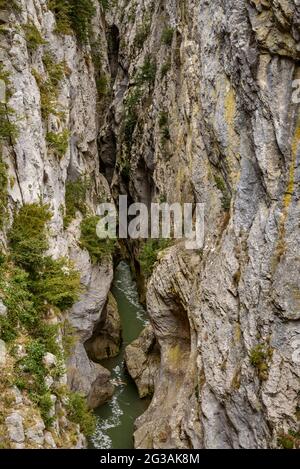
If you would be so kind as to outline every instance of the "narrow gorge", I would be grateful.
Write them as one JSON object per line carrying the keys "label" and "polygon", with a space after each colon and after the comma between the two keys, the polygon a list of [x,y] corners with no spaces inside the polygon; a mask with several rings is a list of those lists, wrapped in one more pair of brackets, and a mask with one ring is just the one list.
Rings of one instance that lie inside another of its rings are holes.
{"label": "narrow gorge", "polygon": [[[250,449],[298,449],[300,445],[300,258],[297,253],[300,245],[300,106],[300,1],[291,0],[0,0],[0,391],[0,448],[23,448]],[[204,247],[188,250],[184,239],[100,239],[96,234],[103,204],[113,204],[119,212],[120,196],[127,196],[128,204],[200,204],[204,206]]]}

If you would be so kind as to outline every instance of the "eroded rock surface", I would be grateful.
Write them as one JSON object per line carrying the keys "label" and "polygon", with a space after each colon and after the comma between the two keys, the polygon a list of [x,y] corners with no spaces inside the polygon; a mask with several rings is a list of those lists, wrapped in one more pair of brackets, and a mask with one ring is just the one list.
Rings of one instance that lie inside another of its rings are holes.
{"label": "eroded rock surface", "polygon": [[[101,120],[94,57],[101,53],[103,69],[107,67],[108,62],[102,10],[99,2],[95,2],[95,11],[92,28],[97,50],[93,52],[90,44],[81,44],[71,28],[65,34],[58,31],[57,20],[49,2],[42,0],[29,1],[17,0],[9,4],[1,4],[1,31],[0,44],[1,76],[9,76],[6,95],[9,118],[17,129],[15,138],[1,138],[0,158],[1,166],[1,185],[5,191],[1,196],[1,222],[5,211],[4,223],[0,227],[1,256],[7,249],[7,234],[15,214],[22,205],[42,202],[48,204],[52,217],[47,228],[50,247],[48,254],[56,259],[64,257],[70,259],[81,274],[82,293],[79,301],[64,316],[54,317],[53,311],[49,313],[48,324],[60,326],[67,324],[74,343],[68,367],[69,383],[86,396],[94,395],[93,385],[99,377],[103,377],[103,370],[90,360],[83,345],[92,335],[106,303],[113,276],[112,260],[110,256],[97,263],[81,245],[80,240],[81,233],[80,224],[85,217],[96,215],[100,202],[111,199],[109,186],[99,167],[99,150],[97,141]],[[22,415],[32,412],[36,419],[29,428],[25,428],[25,439],[21,436],[20,425],[14,430],[9,415],[7,423],[18,439],[8,438],[2,445],[8,447],[12,441],[24,447],[83,447],[86,442],[78,426],[69,422],[62,401],[52,402],[51,417],[54,421],[47,435],[41,429],[42,419],[35,414],[35,404],[26,398],[21,406]],[[51,376],[51,366],[45,363],[50,372],[45,378],[45,385],[49,392],[49,399],[56,398],[53,391],[66,386],[67,382],[66,374],[61,372],[59,378]],[[68,190],[76,182],[81,185],[81,202],[75,194],[77,208],[70,213]],[[13,366],[10,359],[1,369],[1,382],[10,373]],[[16,344],[17,357],[20,361],[26,357],[26,344]],[[6,318],[7,308],[2,302],[1,291],[0,316]],[[57,340],[62,348],[62,335],[59,331]],[[7,172],[6,180],[2,173],[4,167]],[[61,422],[58,417],[60,405]],[[9,407],[4,412],[11,412]]]}
{"label": "eroded rock surface", "polygon": [[111,292],[109,294],[107,303],[101,315],[101,320],[96,327],[92,337],[84,344],[89,356],[93,361],[98,362],[106,358],[118,356],[122,339],[121,321],[120,318],[117,303]]}
{"label": "eroded rock surface", "polygon": [[99,365],[96,366],[101,367],[97,371],[97,379],[93,382],[92,387],[88,399],[88,404],[90,408],[94,409],[100,406],[110,399],[114,392],[114,386],[110,380],[110,376],[111,376],[110,372],[103,367]]}
{"label": "eroded rock surface", "polygon": [[157,382],[160,363],[160,353],[153,330],[151,325],[147,325],[137,340],[126,347],[124,357],[127,369],[130,375],[135,382],[137,386],[140,398],[143,398],[147,396],[152,396],[155,386],[155,382]]}
{"label": "eroded rock surface", "polygon": [[[146,0],[126,3],[106,16],[109,24],[117,26],[121,38],[119,54],[120,67],[116,79],[113,106],[115,116],[114,131],[117,136],[117,158],[123,171],[115,171],[113,182],[116,191],[127,191],[134,201],[205,202],[205,243],[203,252],[192,254],[177,246],[168,251],[158,264],[148,285],[147,301],[150,318],[161,352],[160,369],[151,406],[137,422],[135,447],[264,448],[281,446],[280,437],[291,431],[298,433],[299,385],[300,369],[296,354],[299,337],[299,196],[299,107],[294,80],[299,80],[299,2],[289,0],[274,2],[240,0],[207,2],[195,0],[155,2]],[[121,127],[124,115],[128,117],[128,128]],[[148,73],[142,85],[141,70]]]}

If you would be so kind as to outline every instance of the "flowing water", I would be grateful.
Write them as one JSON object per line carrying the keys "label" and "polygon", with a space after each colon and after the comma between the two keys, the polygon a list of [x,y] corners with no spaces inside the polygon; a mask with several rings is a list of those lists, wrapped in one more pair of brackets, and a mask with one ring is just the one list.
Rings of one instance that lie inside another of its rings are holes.
{"label": "flowing water", "polygon": [[112,292],[117,302],[122,323],[122,329],[123,343],[120,353],[117,357],[104,360],[100,363],[112,372],[112,379],[122,384],[117,386],[112,400],[105,404],[95,411],[97,418],[97,425],[95,433],[91,439],[91,446],[98,449],[128,449],[133,448],[133,442],[134,422],[136,418],[144,412],[149,404],[149,400],[139,398],[136,386],[126,372],[124,365],[124,353],[125,347],[137,338],[147,323],[146,316],[146,312],[139,302],[138,294],[135,282],[132,279],[129,266],[122,261],[116,269],[114,284]]}

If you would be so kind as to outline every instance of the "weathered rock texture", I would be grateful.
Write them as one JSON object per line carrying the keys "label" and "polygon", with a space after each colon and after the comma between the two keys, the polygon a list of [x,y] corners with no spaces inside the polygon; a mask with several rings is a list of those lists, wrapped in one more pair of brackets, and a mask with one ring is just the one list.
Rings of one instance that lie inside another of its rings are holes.
{"label": "weathered rock texture", "polygon": [[[299,430],[298,422],[300,365],[293,358],[295,340],[299,337],[299,157],[300,130],[299,107],[293,100],[293,80],[299,79],[299,6],[297,1],[259,1],[235,0],[207,2],[190,0],[157,2],[142,0],[119,3],[117,8],[107,15],[108,24],[120,35],[119,68],[114,87],[112,128],[116,137],[116,158],[122,171],[115,171],[113,183],[116,192],[126,190],[135,201],[161,200],[205,203],[205,246],[201,255],[185,252],[184,246],[171,248],[159,263],[148,286],[148,306],[151,322],[161,350],[160,372],[150,410],[138,420],[135,441],[136,447],[257,448],[277,447],[280,434]],[[136,117],[132,128],[124,126],[124,116],[130,114],[130,104]],[[148,77],[141,82],[141,69],[148,59]],[[165,40],[166,27],[174,29],[171,39]],[[156,61],[156,77],[149,68]]]}
{"label": "weathered rock texture", "polygon": [[93,409],[95,409],[103,404],[111,398],[114,392],[114,386],[110,380],[110,372],[103,367],[99,365],[98,366],[100,369],[96,380],[93,384],[92,391],[89,396],[88,401],[88,406]]}
{"label": "weathered rock texture", "polygon": [[117,303],[112,293],[109,293],[107,303],[101,315],[101,320],[98,324],[91,338],[84,344],[90,358],[95,362],[100,361],[106,358],[118,356],[122,339],[121,320],[119,314]]}
{"label": "weathered rock texture", "polygon": [[130,375],[135,382],[137,386],[140,398],[143,398],[147,396],[152,396],[155,388],[155,383],[158,382],[158,375],[160,363],[160,351],[151,325],[148,325],[143,331],[138,339],[126,347],[125,352],[125,361],[127,369]]}

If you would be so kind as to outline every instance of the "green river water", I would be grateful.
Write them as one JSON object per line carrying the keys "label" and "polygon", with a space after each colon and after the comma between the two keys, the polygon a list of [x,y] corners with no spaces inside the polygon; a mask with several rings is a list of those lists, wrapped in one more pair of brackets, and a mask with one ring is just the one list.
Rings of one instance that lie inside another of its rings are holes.
{"label": "green river water", "polygon": [[112,378],[121,384],[117,386],[112,400],[105,404],[95,411],[97,418],[97,425],[96,430],[90,441],[91,447],[98,449],[128,449],[133,448],[133,442],[134,422],[136,418],[144,412],[149,404],[149,399],[139,399],[137,389],[134,383],[126,372],[124,365],[124,353],[125,347],[137,338],[147,323],[146,313],[139,301],[136,285],[132,278],[129,266],[125,263],[121,262],[116,270],[114,283],[112,292],[117,302],[122,323],[122,329],[123,343],[120,353],[117,357],[104,360],[101,363],[104,367],[110,370],[112,374]]}

